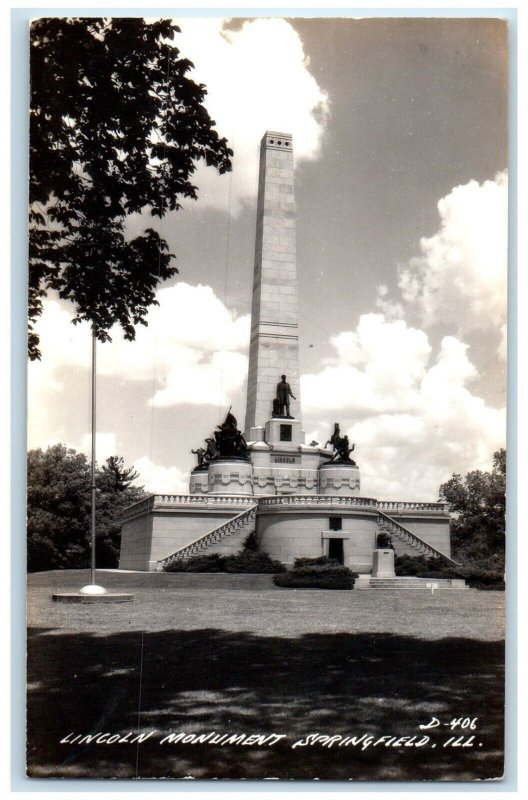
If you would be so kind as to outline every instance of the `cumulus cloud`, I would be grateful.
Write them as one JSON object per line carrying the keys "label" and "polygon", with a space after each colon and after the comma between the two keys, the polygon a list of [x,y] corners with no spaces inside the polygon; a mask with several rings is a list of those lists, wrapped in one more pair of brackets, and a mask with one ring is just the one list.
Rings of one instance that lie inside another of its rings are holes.
{"label": "cumulus cloud", "polygon": [[[356,331],[343,332],[332,340],[335,351],[333,362],[316,374],[305,375],[301,380],[306,422],[313,430],[310,436],[324,443],[329,437],[331,422],[340,420],[342,433],[347,433],[356,446],[355,456],[361,469],[363,495],[391,499],[435,500],[440,484],[455,471],[464,472],[477,468],[490,469],[492,452],[505,444],[505,410],[490,407],[467,387],[477,376],[477,370],[468,358],[468,346],[455,337],[445,336],[435,354],[425,332],[408,326],[403,320],[388,320],[382,315],[368,314],[361,317]],[[331,418],[322,421],[321,409],[334,412]]]}
{"label": "cumulus cloud", "polygon": [[134,469],[139,473],[139,477],[135,483],[143,485],[146,491],[158,494],[187,494],[189,486],[189,473],[184,472],[176,467],[164,467],[155,464],[146,456],[135,461],[133,465]]}
{"label": "cumulus cloud", "polygon": [[182,359],[174,368],[168,370],[164,387],[155,393],[151,401],[153,406],[172,406],[185,403],[207,405],[226,405],[231,397],[233,392],[239,390],[246,376],[247,368],[247,357],[239,353],[221,351],[213,354],[206,362],[193,362],[189,357],[186,362]]}
{"label": "cumulus cloud", "polygon": [[[342,430],[355,442],[357,459],[362,471],[362,494],[397,499],[434,500],[440,484],[454,472],[490,468],[492,453],[505,443],[506,409],[492,407],[470,389],[479,374],[468,354],[469,347],[462,339],[474,332],[496,333],[498,356],[506,358],[507,226],[507,173],[500,173],[494,180],[457,186],[439,202],[440,228],[434,236],[420,239],[421,255],[399,270],[398,297],[391,297],[386,284],[378,287],[376,306],[383,313],[362,315],[355,330],[342,332],[331,340],[335,354],[318,373],[302,377],[302,391],[307,425],[314,428],[314,438],[324,442],[328,438],[330,423],[339,418]],[[453,335],[444,336],[438,348],[433,348],[426,330],[439,323]],[[333,411],[332,418],[323,423],[321,411]],[[418,319],[420,327],[411,327],[404,318]]]}
{"label": "cumulus cloud", "polygon": [[[114,433],[104,432],[96,432],[96,463],[101,466],[109,457],[117,455],[117,441]],[[42,449],[46,449],[57,444],[63,444],[68,448],[84,454],[91,460],[91,433],[86,433],[79,442],[69,443],[55,437],[50,438],[41,445]]]}
{"label": "cumulus cloud", "polygon": [[380,412],[402,409],[413,410],[420,403],[416,385],[424,374],[431,349],[427,336],[423,331],[410,327],[402,320],[387,322],[382,314],[366,314],[361,317],[356,331],[343,332],[330,340],[336,351],[336,357],[320,373],[304,375],[302,379],[303,404],[305,409],[348,409],[365,412],[370,410]]}
{"label": "cumulus cloud", "polygon": [[293,133],[296,162],[317,157],[328,111],[328,99],[311,74],[300,37],[288,21],[280,18],[246,20],[238,30],[228,29],[227,21],[219,18],[184,18],[179,23],[182,32],[176,37],[175,44],[196,66],[190,74],[195,81],[206,84],[208,93],[204,102],[221,136],[226,136],[235,154],[232,173],[219,177],[213,169],[199,166],[193,179],[200,188],[200,204],[236,212],[244,200],[254,197],[258,180],[259,141],[267,129]]}
{"label": "cumulus cloud", "polygon": [[[105,462],[108,458],[117,454],[117,443],[115,434],[108,432],[96,432],[96,460],[99,465]],[[76,450],[83,452],[90,456],[91,452],[91,434],[85,434],[82,439],[80,447],[75,447]]]}
{"label": "cumulus cloud", "polygon": [[[451,326],[460,336],[474,330],[493,329],[499,331],[506,319],[507,277],[507,236],[508,232],[507,199],[507,176],[505,172],[481,184],[473,180],[466,184],[456,187],[445,197],[439,201],[440,228],[434,236],[420,239],[421,254],[400,271],[399,286],[404,304],[411,304],[419,311],[423,324],[427,327],[440,321]],[[383,291],[377,302],[382,308],[385,300]]]}
{"label": "cumulus cloud", "polygon": [[501,327],[500,332],[500,342],[497,351],[500,359],[505,363],[507,359],[507,326],[505,322]]}
{"label": "cumulus cloud", "polygon": [[[151,392],[149,404],[156,407],[167,407],[183,404],[228,405],[244,383],[247,372],[247,351],[249,336],[249,315],[238,317],[226,308],[210,287],[189,285],[183,282],[157,291],[159,306],[153,306],[148,313],[148,327],[138,326],[136,342],[125,342],[119,328],[111,330],[113,342],[97,345],[97,374],[123,380],[146,382]],[[68,387],[63,376],[73,377],[64,368],[76,368],[75,379],[77,386],[83,379],[86,383],[86,409],[77,409],[88,425],[89,373],[91,354],[91,334],[88,324],[71,325],[72,312],[56,300],[45,300],[43,313],[38,323],[43,355],[42,362],[31,362],[28,369],[29,421],[29,440],[34,446],[62,433],[50,430],[49,406],[63,396],[64,405]]]}
{"label": "cumulus cloud", "polygon": [[240,389],[246,377],[250,320],[249,315],[237,317],[226,308],[210,287],[189,285],[183,282],[157,291],[159,306],[152,307],[148,316],[148,327],[138,327],[134,344],[124,341],[119,331],[112,335],[115,342],[100,348],[99,369],[102,374],[139,380],[150,379],[157,388],[150,400],[152,405],[165,407],[186,403],[205,405],[227,404],[234,393]]}

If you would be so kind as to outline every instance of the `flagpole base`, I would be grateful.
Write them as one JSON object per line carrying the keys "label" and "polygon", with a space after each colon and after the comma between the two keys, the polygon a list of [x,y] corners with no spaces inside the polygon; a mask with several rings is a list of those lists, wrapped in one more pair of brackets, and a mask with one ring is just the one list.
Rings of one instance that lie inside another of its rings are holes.
{"label": "flagpole base", "polygon": [[63,603],[91,604],[106,603],[118,603],[133,601],[133,595],[129,593],[125,593],[109,592],[105,591],[101,594],[82,593],[82,590],[78,592],[67,592],[55,593],[51,596],[53,601]]}
{"label": "flagpole base", "polygon": [[107,590],[103,587],[92,583],[85,586],[79,590],[81,594],[92,595],[99,595],[106,594]]}

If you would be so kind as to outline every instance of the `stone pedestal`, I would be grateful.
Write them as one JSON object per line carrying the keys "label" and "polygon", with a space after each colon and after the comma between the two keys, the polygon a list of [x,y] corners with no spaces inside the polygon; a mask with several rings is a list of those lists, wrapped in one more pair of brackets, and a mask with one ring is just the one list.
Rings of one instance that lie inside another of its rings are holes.
{"label": "stone pedestal", "polygon": [[394,557],[394,550],[389,549],[387,550],[375,550],[373,554],[373,561],[372,578],[395,578]]}
{"label": "stone pedestal", "polygon": [[190,494],[197,495],[206,495],[209,489],[208,484],[208,467],[202,468],[197,467],[191,472],[189,486]]}
{"label": "stone pedestal", "polygon": [[253,468],[250,462],[242,459],[230,458],[220,458],[210,462],[208,470],[208,494],[213,495],[242,495],[251,496],[253,493]]}
{"label": "stone pedestal", "polygon": [[265,442],[279,448],[284,447],[298,446],[304,443],[304,433],[301,429],[302,424],[300,420],[290,417],[273,417],[266,422],[265,427]]}
{"label": "stone pedestal", "polygon": [[263,441],[253,442],[249,447],[249,454],[254,468],[264,467],[268,467],[270,463],[270,453],[271,447]]}
{"label": "stone pedestal", "polygon": [[360,474],[358,466],[346,463],[333,462],[324,464],[319,467],[319,493],[323,495],[346,496],[358,495],[360,491]]}
{"label": "stone pedestal", "polygon": [[247,442],[259,443],[264,441],[264,426],[255,426],[246,431],[245,437]]}

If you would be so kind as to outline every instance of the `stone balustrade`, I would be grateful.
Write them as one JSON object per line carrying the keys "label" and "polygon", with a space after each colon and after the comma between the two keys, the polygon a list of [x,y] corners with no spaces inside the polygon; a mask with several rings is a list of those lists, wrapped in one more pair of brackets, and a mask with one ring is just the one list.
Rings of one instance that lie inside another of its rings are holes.
{"label": "stone balustrade", "polygon": [[377,506],[379,510],[388,513],[410,513],[408,512],[444,514],[448,514],[448,504],[440,502],[430,503],[407,501],[377,501]]}
{"label": "stone balustrade", "polygon": [[246,508],[255,503],[255,498],[250,496],[246,497],[224,495],[220,496],[208,495],[154,495],[154,494],[128,507],[124,510],[123,517],[124,520],[161,508],[172,508],[194,506],[198,506],[201,508],[228,508],[235,507]]}
{"label": "stone balustrade", "polygon": [[212,505],[234,505],[245,506],[253,504],[256,501],[251,497],[242,497],[234,495],[211,496],[203,497],[191,495],[154,495],[154,506],[175,505]]}
{"label": "stone balustrade", "polygon": [[159,508],[171,508],[197,506],[201,508],[238,507],[242,509],[255,503],[264,508],[280,506],[314,506],[347,507],[376,510],[388,514],[431,514],[444,516],[448,514],[448,505],[444,503],[427,503],[408,501],[379,501],[375,499],[355,496],[322,495],[318,494],[294,495],[243,496],[231,495],[182,495],[154,494],[126,508],[123,519],[128,519]]}
{"label": "stone balustrade", "polygon": [[385,513],[380,511],[378,515],[378,527],[381,532],[387,532],[391,535],[412,546],[413,549],[428,557],[440,558],[444,562],[450,565],[460,566],[458,562],[443,553],[432,545],[426,542],[420,537],[410,531],[405,527]]}
{"label": "stone balustrade", "polygon": [[277,496],[262,497],[258,498],[259,506],[266,508],[280,506],[305,506],[356,507],[377,510],[378,505],[375,499],[352,496],[320,495],[281,495]]}

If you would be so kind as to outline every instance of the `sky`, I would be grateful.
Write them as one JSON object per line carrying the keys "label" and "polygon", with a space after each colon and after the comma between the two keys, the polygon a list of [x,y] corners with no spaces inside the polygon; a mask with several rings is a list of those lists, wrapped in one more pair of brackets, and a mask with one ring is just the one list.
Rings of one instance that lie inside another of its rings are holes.
{"label": "sky", "polygon": [[[491,468],[493,451],[505,444],[505,364],[507,236],[507,24],[497,19],[220,19],[181,18],[176,46],[195,63],[194,78],[208,87],[206,106],[235,153],[232,173],[219,177],[210,167],[196,170],[199,200],[159,221],[136,216],[127,220],[130,233],[156,226],[176,254],[179,275],[158,290],[159,306],[150,311],[148,328],[139,328],[136,343],[125,342],[116,330],[111,344],[98,345],[98,461],[116,453],[135,466],[149,492],[186,492],[194,458],[189,451],[199,446],[231,407],[242,426],[244,417],[259,148],[265,129],[293,133],[299,289],[301,392],[306,440],[326,441],[336,420],[355,443],[363,496],[400,500],[436,500],[440,484],[456,472]],[[50,297],[39,325],[43,358],[29,366],[28,444],[32,449],[59,442],[90,453],[90,335],[86,326],[71,326],[72,308]]]}

